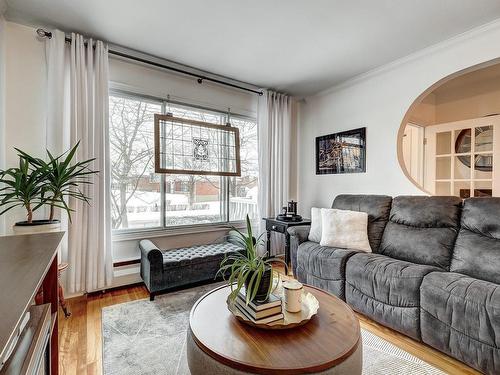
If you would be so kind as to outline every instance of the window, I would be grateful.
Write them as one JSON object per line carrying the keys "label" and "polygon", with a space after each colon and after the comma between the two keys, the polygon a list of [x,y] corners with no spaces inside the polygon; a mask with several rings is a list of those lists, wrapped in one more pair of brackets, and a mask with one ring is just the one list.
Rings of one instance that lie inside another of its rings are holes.
{"label": "window", "polygon": [[208,110],[177,104],[168,104],[164,101],[151,99],[113,91],[110,95],[110,150],[112,177],[111,182],[112,204],[112,228],[116,230],[171,227],[186,225],[216,223],[243,220],[248,213],[251,218],[257,218],[258,163],[257,125],[255,119],[231,114],[230,123],[240,129],[241,177],[230,177],[187,175],[154,174],[154,114],[171,112],[175,117],[186,118],[218,124],[225,124],[227,120],[227,113]]}

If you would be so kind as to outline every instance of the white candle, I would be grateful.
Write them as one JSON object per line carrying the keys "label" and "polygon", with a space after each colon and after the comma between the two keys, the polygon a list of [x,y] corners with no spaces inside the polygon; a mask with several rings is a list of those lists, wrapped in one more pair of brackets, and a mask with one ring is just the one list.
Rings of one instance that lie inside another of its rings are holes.
{"label": "white candle", "polygon": [[284,302],[285,310],[293,313],[301,311],[302,306],[302,296],[303,286],[300,282],[294,281],[287,281],[283,283],[284,293]]}

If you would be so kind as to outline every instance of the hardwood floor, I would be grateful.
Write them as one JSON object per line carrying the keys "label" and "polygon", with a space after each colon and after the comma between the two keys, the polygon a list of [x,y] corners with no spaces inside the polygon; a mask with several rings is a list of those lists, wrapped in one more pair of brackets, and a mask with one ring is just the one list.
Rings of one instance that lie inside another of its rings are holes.
{"label": "hardwood floor", "polygon": [[[114,290],[104,293],[80,297],[67,300],[72,316],[66,319],[60,309],[59,327],[60,347],[60,373],[64,375],[102,374],[102,353],[101,318],[101,311],[103,307],[149,297],[145,286],[133,286],[122,289]],[[377,323],[363,316],[358,314],[362,327],[383,338],[406,351],[444,371],[453,375],[466,374],[480,374],[478,372],[456,360]]]}
{"label": "hardwood floor", "polygon": [[356,314],[360,321],[361,327],[371,332],[417,357],[451,375],[481,375],[481,373],[457,360],[442,353],[422,343],[416,341],[408,337],[382,325],[360,314]]}
{"label": "hardwood floor", "polygon": [[69,299],[68,298],[67,303],[72,314],[69,318],[65,318],[61,310],[59,312],[59,339],[60,349],[59,364],[60,374],[69,375],[102,374],[102,346],[101,323],[101,309],[104,307],[140,299],[149,298],[149,294],[144,286],[133,286],[122,289],[112,290],[105,293],[101,293]]}

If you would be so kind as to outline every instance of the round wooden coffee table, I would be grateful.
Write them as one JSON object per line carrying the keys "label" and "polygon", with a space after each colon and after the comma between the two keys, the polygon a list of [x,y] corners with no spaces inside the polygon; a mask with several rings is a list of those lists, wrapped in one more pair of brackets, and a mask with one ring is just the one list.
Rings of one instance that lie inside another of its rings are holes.
{"label": "round wooden coffee table", "polygon": [[204,374],[243,374],[247,373],[270,374],[299,374],[308,373],[331,374],[347,374],[352,375],[361,374],[362,366],[362,349],[359,322],[350,307],[338,298],[312,286],[305,286],[305,289],[315,295],[320,305],[318,313],[305,325],[287,330],[264,330],[248,326],[238,321],[227,309],[226,300],[230,292],[229,286],[222,286],[207,293],[196,302],[190,313],[190,323],[187,335],[187,353],[189,367],[193,375]]}

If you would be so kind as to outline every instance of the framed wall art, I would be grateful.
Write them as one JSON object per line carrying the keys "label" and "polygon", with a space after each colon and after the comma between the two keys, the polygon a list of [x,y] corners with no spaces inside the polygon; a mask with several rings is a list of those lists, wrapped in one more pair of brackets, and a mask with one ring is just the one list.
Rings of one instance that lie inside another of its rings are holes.
{"label": "framed wall art", "polygon": [[155,114],[155,173],[227,176],[241,176],[240,157],[240,141],[238,128],[226,125],[221,125],[174,117],[170,115]]}
{"label": "framed wall art", "polygon": [[366,127],[355,129],[322,136],[316,138],[316,174],[333,174],[356,173],[362,173],[366,172]]}

